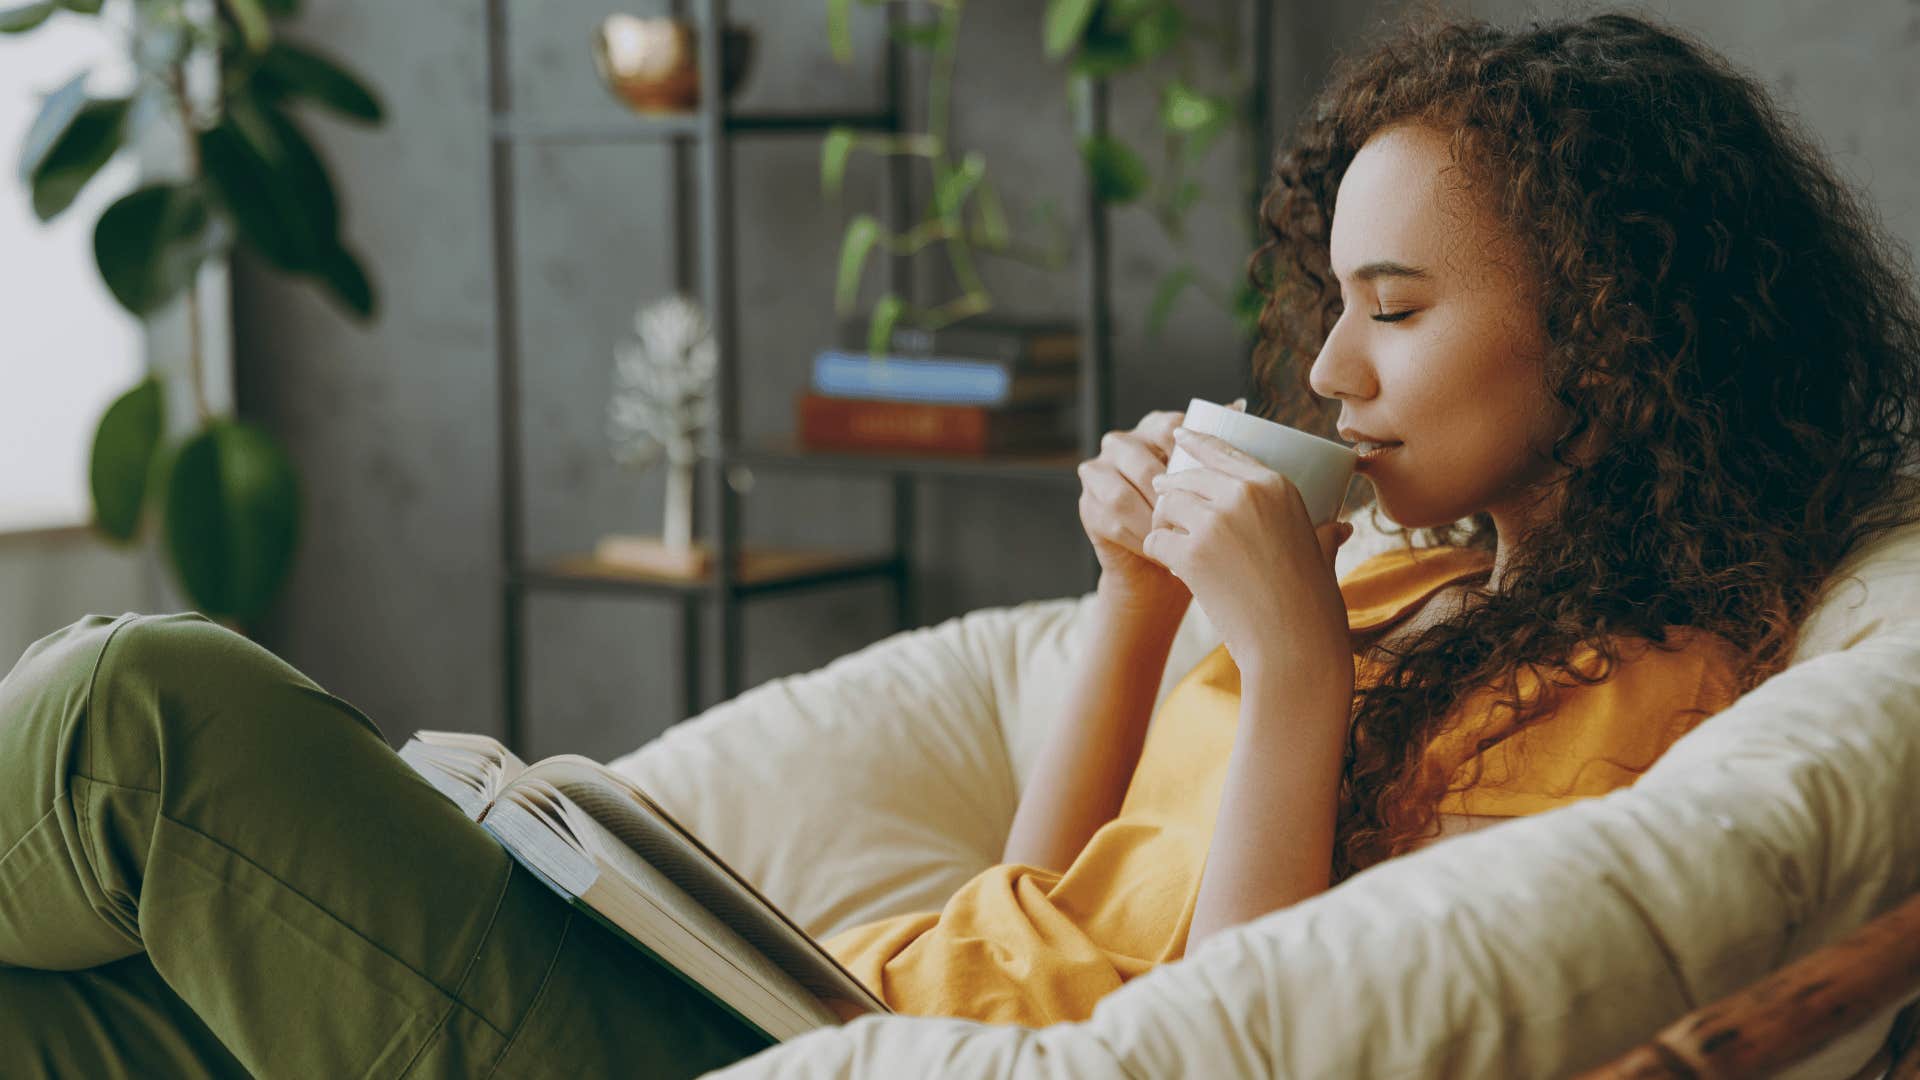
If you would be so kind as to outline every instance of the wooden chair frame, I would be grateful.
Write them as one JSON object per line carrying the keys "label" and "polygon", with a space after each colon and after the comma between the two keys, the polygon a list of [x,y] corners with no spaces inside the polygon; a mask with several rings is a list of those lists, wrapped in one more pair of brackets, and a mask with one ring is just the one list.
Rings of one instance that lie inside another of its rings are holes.
{"label": "wooden chair frame", "polygon": [[[1692,1012],[1609,1065],[1582,1075],[1581,1080],[1732,1080],[1768,1076],[1808,1056],[1898,1002],[1920,993],[1920,897],[1919,893],[1842,940],[1783,967],[1734,994]],[[1920,1005],[1919,1001],[1900,1012],[1886,1045],[1851,1080],[1920,1080]]]}

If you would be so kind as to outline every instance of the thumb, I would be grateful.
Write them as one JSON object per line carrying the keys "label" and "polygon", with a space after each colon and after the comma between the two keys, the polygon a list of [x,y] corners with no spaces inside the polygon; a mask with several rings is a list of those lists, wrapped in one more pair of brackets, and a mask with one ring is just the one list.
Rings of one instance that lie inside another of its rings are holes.
{"label": "thumb", "polygon": [[1246,412],[1247,400],[1245,397],[1239,397],[1229,407],[1237,411]]}
{"label": "thumb", "polygon": [[1330,567],[1332,565],[1339,549],[1353,533],[1353,526],[1346,522],[1337,522],[1322,527],[1320,531],[1323,555]]}

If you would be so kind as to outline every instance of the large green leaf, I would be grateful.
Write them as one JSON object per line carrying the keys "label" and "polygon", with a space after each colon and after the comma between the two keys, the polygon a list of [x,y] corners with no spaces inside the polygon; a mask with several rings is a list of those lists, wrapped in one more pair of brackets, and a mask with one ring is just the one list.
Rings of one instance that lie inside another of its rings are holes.
{"label": "large green leaf", "polygon": [[82,72],[45,97],[36,119],[23,141],[18,166],[18,176],[23,184],[30,184],[34,174],[55,145],[87,104],[85,85],[88,73]]}
{"label": "large green leaf", "polygon": [[277,168],[294,204],[303,209],[308,226],[322,247],[337,246],[339,223],[339,203],[330,172],[309,138],[295,120],[277,108],[265,107],[256,110],[236,109],[236,118],[255,144],[264,148],[261,155]]}
{"label": "large green leaf", "polygon": [[345,248],[337,247],[324,256],[319,271],[320,279],[345,308],[363,320],[371,319],[377,313],[378,305],[377,295],[365,269],[360,260]]}
{"label": "large green leaf", "polygon": [[870,214],[859,214],[850,220],[844,235],[836,282],[836,311],[843,315],[851,311],[857,299],[859,287],[868,255],[882,235],[882,224]]}
{"label": "large green leaf", "polygon": [[383,119],[384,109],[375,95],[364,83],[333,60],[316,52],[276,40],[266,51],[256,72],[256,78],[265,80],[263,84],[271,93],[296,95],[313,101],[349,118],[370,123],[378,123]]}
{"label": "large green leaf", "polygon": [[205,242],[208,219],[203,195],[196,186],[160,183],[145,186],[119,199],[104,212],[94,231],[95,257],[104,281],[121,304],[136,315],[147,316],[185,289],[206,253]]}
{"label": "large green leaf", "polygon": [[120,396],[104,413],[92,443],[89,472],[95,529],[115,541],[130,541],[138,533],[152,466],[160,444],[163,428],[163,388],[159,380],[150,377]]}
{"label": "large green leaf", "polygon": [[261,0],[262,7],[271,15],[284,18],[293,16],[298,14],[300,9],[300,0]]}
{"label": "large green leaf", "polygon": [[76,13],[93,15],[100,13],[103,7],[103,0],[59,0],[60,6]]}
{"label": "large green leaf", "polygon": [[0,11],[0,33],[17,34],[31,30],[42,24],[58,9],[59,5],[49,0]]}
{"label": "large green leaf", "polygon": [[69,207],[86,185],[121,148],[130,103],[128,99],[105,99],[87,102],[60,134],[42,157],[30,179],[34,212],[41,222],[49,221]]}
{"label": "large green leaf", "polygon": [[1146,191],[1148,175],[1145,165],[1133,150],[1113,136],[1082,138],[1080,146],[1082,156],[1091,176],[1096,197],[1108,203],[1121,204],[1136,200]]}
{"label": "large green leaf", "polygon": [[259,54],[267,50],[272,40],[271,27],[267,14],[259,0],[217,0],[231,17],[248,52]]}
{"label": "large green leaf", "polygon": [[1079,43],[1096,8],[1097,0],[1048,0],[1044,18],[1044,54],[1051,59],[1063,58]]}
{"label": "large green leaf", "polygon": [[231,214],[242,238],[276,268],[297,274],[318,271],[323,258],[337,245],[333,235],[320,229],[327,207],[303,205],[297,165],[289,161],[292,156],[266,121],[239,108],[234,108],[218,125],[201,133],[198,138],[205,175],[224,208]]}
{"label": "large green leaf", "polygon": [[166,482],[164,529],[168,554],[182,585],[194,604],[205,614],[248,621],[266,611],[291,569],[300,526],[299,480],[289,456],[272,437],[254,425],[217,419],[182,445],[173,457]]}

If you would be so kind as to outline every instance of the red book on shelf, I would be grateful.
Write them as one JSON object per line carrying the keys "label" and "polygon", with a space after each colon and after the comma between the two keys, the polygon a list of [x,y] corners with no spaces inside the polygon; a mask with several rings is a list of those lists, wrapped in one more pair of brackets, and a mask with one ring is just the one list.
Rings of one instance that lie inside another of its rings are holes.
{"label": "red book on shelf", "polygon": [[815,449],[976,454],[1016,451],[1066,450],[1073,444],[1058,403],[1012,408],[931,404],[836,398],[804,392],[798,400],[798,432],[801,445]]}

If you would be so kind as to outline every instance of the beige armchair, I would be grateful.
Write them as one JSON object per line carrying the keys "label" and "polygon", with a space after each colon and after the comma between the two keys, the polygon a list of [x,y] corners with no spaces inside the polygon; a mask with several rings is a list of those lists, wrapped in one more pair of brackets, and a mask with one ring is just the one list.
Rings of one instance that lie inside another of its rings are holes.
{"label": "beige armchair", "polygon": [[[725,1072],[728,1077],[1562,1076],[1607,1063],[1685,1014],[1853,932],[1920,889],[1920,529],[1855,555],[1806,626],[1795,664],[1683,738],[1632,788],[1432,845],[1377,867],[1316,898],[1211,938],[1185,959],[1140,977],[1105,999],[1090,1021],[1035,1030],[943,1019],[871,1017],[776,1047]],[[638,780],[811,931],[821,934],[893,913],[937,909],[959,884],[995,861],[1046,725],[1056,713],[1089,597],[986,610],[892,637],[812,672],[772,681],[718,706],[612,763]],[[1909,990],[1794,1067],[1793,1076],[1846,1076],[1870,1062]],[[1217,641],[1197,611],[1182,625],[1160,694]],[[1361,518],[1339,561],[1341,573],[1388,543]]]}

